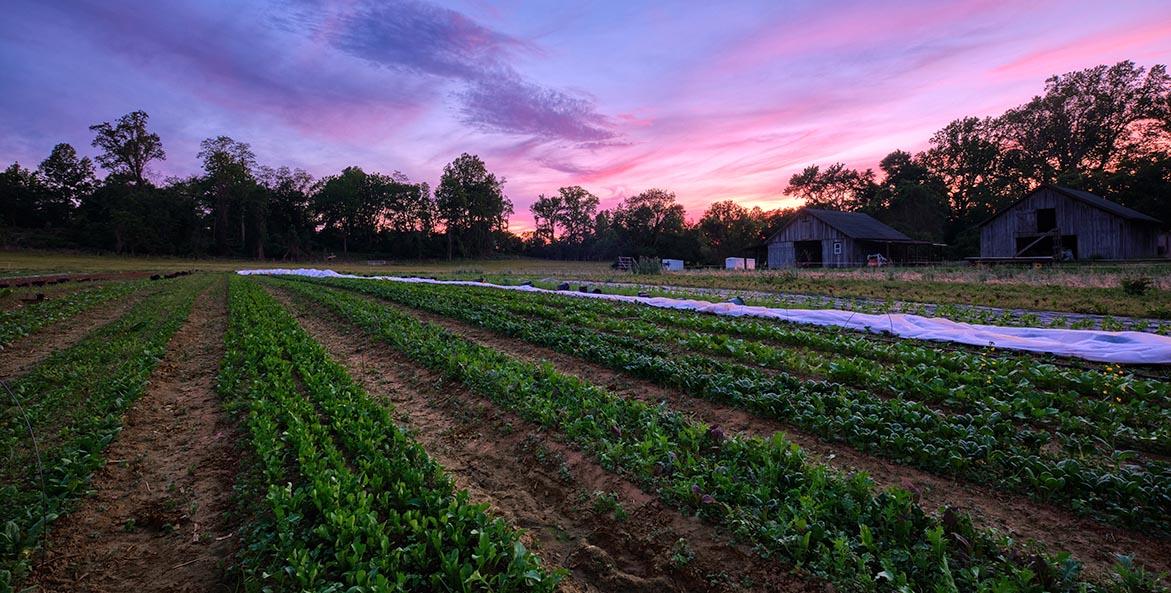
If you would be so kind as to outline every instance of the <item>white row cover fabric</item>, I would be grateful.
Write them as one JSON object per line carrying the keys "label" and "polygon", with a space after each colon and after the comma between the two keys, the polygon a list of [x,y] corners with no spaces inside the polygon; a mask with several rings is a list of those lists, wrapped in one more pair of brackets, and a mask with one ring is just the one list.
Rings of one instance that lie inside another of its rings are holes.
{"label": "white row cover fabric", "polygon": [[386,280],[403,282],[484,286],[502,289],[559,294],[580,297],[639,303],[662,308],[688,310],[735,317],[748,316],[822,326],[835,326],[876,333],[887,332],[900,337],[1050,354],[1099,362],[1133,364],[1171,364],[1171,337],[1136,331],[1114,332],[1087,330],[1007,327],[961,323],[942,318],[926,317],[907,314],[871,314],[829,309],[792,309],[738,305],[728,302],[716,303],[698,300],[584,293],[573,291],[554,291],[528,286],[508,286],[465,281],[442,281],[420,278],[345,275],[329,270],[303,269],[270,269],[266,270],[240,270],[239,274],[297,275],[304,276]]}

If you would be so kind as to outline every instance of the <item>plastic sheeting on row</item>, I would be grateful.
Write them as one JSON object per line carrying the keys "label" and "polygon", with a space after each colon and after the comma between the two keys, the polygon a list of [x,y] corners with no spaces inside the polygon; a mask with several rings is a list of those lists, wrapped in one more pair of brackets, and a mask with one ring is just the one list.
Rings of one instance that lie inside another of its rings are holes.
{"label": "plastic sheeting on row", "polygon": [[871,314],[829,309],[791,309],[738,305],[728,302],[714,303],[708,301],[659,297],[642,297],[547,290],[530,286],[509,286],[463,281],[441,281],[423,278],[345,275],[329,270],[303,269],[270,269],[266,270],[241,270],[239,274],[291,275],[384,280],[419,283],[485,286],[501,289],[551,293],[581,297],[640,303],[662,308],[688,310],[735,317],[748,316],[823,326],[835,326],[876,333],[887,332],[900,337],[1051,354],[1100,362],[1132,364],[1171,364],[1171,338],[1150,333],[1129,331],[1123,332],[1037,328],[1008,327],[960,323],[946,319],[903,314]]}

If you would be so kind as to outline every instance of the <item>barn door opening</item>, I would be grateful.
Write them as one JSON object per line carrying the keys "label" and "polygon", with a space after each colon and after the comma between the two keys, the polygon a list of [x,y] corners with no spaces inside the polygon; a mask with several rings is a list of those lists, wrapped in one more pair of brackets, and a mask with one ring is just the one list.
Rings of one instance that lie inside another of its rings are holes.
{"label": "barn door opening", "polygon": [[821,267],[823,264],[822,251],[822,241],[796,241],[794,245],[796,254],[796,260],[798,267]]}

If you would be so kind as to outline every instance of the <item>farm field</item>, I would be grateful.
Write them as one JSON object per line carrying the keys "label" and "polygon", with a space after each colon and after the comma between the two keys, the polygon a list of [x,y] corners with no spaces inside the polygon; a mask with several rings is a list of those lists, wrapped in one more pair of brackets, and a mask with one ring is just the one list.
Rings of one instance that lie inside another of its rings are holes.
{"label": "farm field", "polygon": [[[957,347],[761,320],[737,319],[471,286],[409,284],[370,280],[252,277],[210,271],[169,278],[119,276],[54,286],[44,300],[0,307],[0,374],[22,406],[5,403],[0,421],[0,486],[6,503],[0,511],[0,589],[121,591],[132,587],[149,590],[658,591],[1165,591],[1171,564],[1171,381],[1168,369],[1058,360],[985,348]],[[493,272],[471,266],[431,271],[448,278]],[[589,273],[580,269],[553,271],[535,266],[516,276]]]}

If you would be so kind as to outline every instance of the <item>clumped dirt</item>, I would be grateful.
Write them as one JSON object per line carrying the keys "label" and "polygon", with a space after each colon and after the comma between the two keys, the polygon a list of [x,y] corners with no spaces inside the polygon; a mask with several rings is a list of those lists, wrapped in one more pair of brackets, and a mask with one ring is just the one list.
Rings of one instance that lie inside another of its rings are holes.
{"label": "clumped dirt", "polygon": [[47,558],[27,582],[39,591],[106,593],[132,591],[205,592],[231,590],[224,571],[237,546],[228,514],[239,459],[235,424],[221,407],[215,389],[227,320],[226,283],[221,280],[197,299],[191,318],[175,334],[143,397],[129,411],[118,439],[106,450],[108,464],[96,473],[91,485],[96,495],[83,501],[79,510],[58,520],[50,534]]}
{"label": "clumped dirt", "polygon": [[490,503],[491,512],[526,530],[523,541],[541,556],[547,567],[569,571],[560,588],[568,592],[755,591],[826,591],[828,585],[793,573],[793,567],[760,558],[711,525],[667,507],[633,483],[603,468],[579,451],[556,440],[539,427],[496,407],[490,400],[438,376],[319,307],[277,290],[273,293],[293,309],[303,327],[335,356],[370,393],[393,403],[397,420],[410,427],[431,456],[444,466],[459,488],[468,490],[473,500]]}
{"label": "clumped dirt", "polygon": [[938,512],[946,505],[968,513],[976,525],[995,529],[1019,542],[1033,542],[1052,552],[1067,551],[1084,563],[1086,576],[1100,579],[1109,574],[1117,554],[1134,554],[1136,561],[1159,573],[1171,571],[1171,541],[1111,526],[1053,506],[1032,501],[1019,495],[964,481],[949,479],[869,455],[841,443],[832,443],[783,423],[759,417],[733,407],[714,403],[622,374],[607,368],[439,315],[378,300],[382,305],[404,311],[421,320],[444,327],[476,343],[527,361],[547,361],[564,374],[574,375],[621,396],[657,405],[662,402],[707,424],[718,424],[727,431],[768,438],[779,431],[803,449],[813,463],[821,463],[843,472],[865,471],[880,488],[901,487],[918,493],[920,506],[929,512]]}
{"label": "clumped dirt", "polygon": [[147,297],[152,291],[135,291],[134,293],[100,304],[68,319],[53,323],[29,335],[16,339],[8,346],[0,350],[0,378],[8,379],[23,375],[55,352],[67,349],[75,345],[96,329],[114,321],[125,315],[132,307]]}

